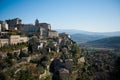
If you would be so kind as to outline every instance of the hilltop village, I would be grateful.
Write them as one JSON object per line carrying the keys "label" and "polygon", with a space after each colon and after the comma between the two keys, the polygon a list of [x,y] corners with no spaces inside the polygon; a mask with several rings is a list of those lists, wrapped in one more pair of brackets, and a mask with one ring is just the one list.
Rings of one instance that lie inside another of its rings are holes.
{"label": "hilltop village", "polygon": [[40,39],[54,38],[57,38],[59,35],[57,31],[51,30],[51,25],[47,23],[39,23],[38,19],[35,20],[35,25],[31,24],[22,24],[22,20],[18,18],[16,18],[14,19],[2,21],[0,21],[0,46],[4,46],[5,44],[9,45],[7,44],[15,44],[25,42],[27,42],[31,36],[35,35],[36,36]]}
{"label": "hilltop village", "polygon": [[71,39],[69,34],[63,33],[59,33],[56,31],[51,29],[51,25],[47,23],[40,23],[38,19],[36,19],[34,24],[26,24],[22,23],[22,20],[18,18],[14,18],[16,19],[11,19],[3,21],[0,21],[0,80],[120,80],[119,75],[120,67],[119,69],[120,57],[118,56],[120,52],[115,50],[100,49],[94,48],[81,48]]}
{"label": "hilltop village", "polygon": [[82,64],[85,63],[85,60],[83,56],[81,55],[82,51],[83,50],[80,51],[76,43],[72,40],[71,39],[69,34],[63,33],[59,33],[56,31],[51,29],[51,25],[47,23],[39,23],[39,20],[37,19],[35,20],[35,24],[23,24],[21,19],[17,18],[13,19],[11,19],[3,21],[0,21],[0,73],[2,80],[74,80],[78,78],[80,76],[78,75],[79,69],[78,71],[80,65],[84,65]]}

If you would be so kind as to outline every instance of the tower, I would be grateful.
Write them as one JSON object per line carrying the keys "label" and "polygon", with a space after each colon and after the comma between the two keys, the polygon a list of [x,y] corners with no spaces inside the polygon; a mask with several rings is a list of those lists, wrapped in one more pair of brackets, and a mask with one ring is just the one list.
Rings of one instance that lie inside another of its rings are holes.
{"label": "tower", "polygon": [[39,28],[40,32],[39,33],[39,38],[42,39],[43,37],[43,33],[44,29],[43,28]]}
{"label": "tower", "polygon": [[35,21],[35,26],[38,26],[39,24],[39,20],[37,18]]}

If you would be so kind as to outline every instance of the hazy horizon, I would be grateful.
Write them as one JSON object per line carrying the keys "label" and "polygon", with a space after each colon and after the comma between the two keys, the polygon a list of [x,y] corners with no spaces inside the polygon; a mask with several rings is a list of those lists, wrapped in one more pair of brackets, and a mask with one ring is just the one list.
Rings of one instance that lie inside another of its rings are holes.
{"label": "hazy horizon", "polygon": [[87,32],[91,32],[95,33],[93,32],[98,33],[103,33],[116,32],[120,32],[120,30],[116,31],[118,30],[114,31],[106,31],[104,32],[105,31],[101,32],[97,31],[99,32],[95,31],[90,31],[77,29],[63,29],[65,28],[61,29],[63,28],[59,29],[59,28],[55,30],[69,30],[73,31],[71,30],[76,31],[83,31]]}
{"label": "hazy horizon", "polygon": [[33,23],[33,25],[36,18],[39,19],[39,22],[46,22],[51,24],[53,30],[54,29],[67,29],[82,30],[92,32],[111,32],[120,31],[120,0],[1,0],[0,3],[0,20],[3,20],[10,19],[18,17],[18,18],[22,19],[22,23]]}

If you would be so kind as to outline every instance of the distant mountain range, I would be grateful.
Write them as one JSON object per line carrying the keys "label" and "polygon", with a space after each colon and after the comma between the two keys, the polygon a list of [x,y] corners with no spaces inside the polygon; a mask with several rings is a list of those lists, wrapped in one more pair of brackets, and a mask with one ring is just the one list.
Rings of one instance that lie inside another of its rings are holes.
{"label": "distant mountain range", "polygon": [[82,46],[86,46],[89,47],[87,46],[92,47],[101,47],[104,48],[102,47],[107,48],[120,48],[120,31],[112,32],[100,32],[102,33],[98,32],[91,32],[79,30],[73,30],[69,29],[71,30],[58,29],[57,31],[60,33],[64,32],[70,34],[72,39]]}
{"label": "distant mountain range", "polygon": [[91,35],[83,34],[77,33],[79,34],[73,34],[71,35],[71,39],[77,42],[78,43],[84,43],[90,41],[101,39],[107,37],[103,35]]}
{"label": "distant mountain range", "polygon": [[120,36],[120,31],[112,32],[92,32],[80,30],[68,29],[58,29],[56,30],[60,33],[65,32],[71,35],[74,34],[80,34],[93,35],[98,35],[111,36]]}
{"label": "distant mountain range", "polygon": [[58,29],[56,30],[60,33],[64,32],[70,34],[72,39],[77,42],[79,43],[83,43],[91,41],[100,39],[105,38],[116,36],[120,36],[120,31],[114,32],[91,32],[79,30],[76,30],[72,29],[74,30],[70,29]]}
{"label": "distant mountain range", "polygon": [[113,37],[105,38],[93,41],[91,41],[84,44],[87,45],[94,47],[103,47],[116,48],[120,48],[120,36],[118,37]]}

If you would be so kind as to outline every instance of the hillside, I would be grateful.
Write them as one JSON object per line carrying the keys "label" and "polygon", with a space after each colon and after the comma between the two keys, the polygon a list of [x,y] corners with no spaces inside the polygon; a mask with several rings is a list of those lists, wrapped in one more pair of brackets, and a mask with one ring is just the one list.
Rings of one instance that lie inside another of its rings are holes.
{"label": "hillside", "polygon": [[115,48],[119,48],[120,46],[120,36],[116,37],[113,37],[105,38],[93,41],[87,42],[87,45],[95,47],[104,47]]}
{"label": "hillside", "polygon": [[72,33],[71,38],[78,43],[84,43],[90,41],[101,39],[106,37],[107,36],[99,35],[92,35],[82,34],[78,33],[80,34],[73,34]]}

